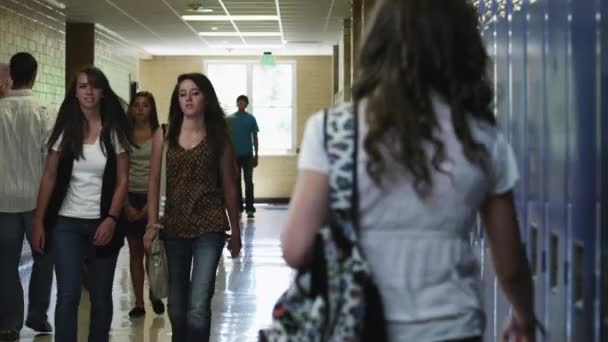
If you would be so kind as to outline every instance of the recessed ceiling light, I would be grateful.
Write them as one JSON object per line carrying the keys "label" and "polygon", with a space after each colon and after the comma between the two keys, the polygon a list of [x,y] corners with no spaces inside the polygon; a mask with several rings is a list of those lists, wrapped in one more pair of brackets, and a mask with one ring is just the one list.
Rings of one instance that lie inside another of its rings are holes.
{"label": "recessed ceiling light", "polygon": [[279,17],[275,15],[234,15],[230,16],[224,15],[182,15],[182,19],[186,21],[232,21],[230,20],[237,21],[278,21]]}
{"label": "recessed ceiling light", "polygon": [[216,31],[218,30],[218,27],[212,27],[211,30]]}
{"label": "recessed ceiling light", "polygon": [[230,37],[237,37],[241,36],[246,37],[280,37],[282,33],[278,32],[224,32],[199,32],[199,36],[215,37],[219,37],[223,36]]}

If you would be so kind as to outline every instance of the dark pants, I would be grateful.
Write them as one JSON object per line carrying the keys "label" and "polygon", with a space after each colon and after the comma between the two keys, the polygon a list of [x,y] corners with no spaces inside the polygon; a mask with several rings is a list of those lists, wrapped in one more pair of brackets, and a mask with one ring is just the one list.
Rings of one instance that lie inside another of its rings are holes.
{"label": "dark pants", "polygon": [[172,328],[172,342],[200,342],[209,341],[211,320],[211,302],[215,288],[216,272],[225,242],[224,233],[207,233],[197,238],[189,239],[166,239],[165,244],[168,264],[169,280],[168,312]]}
{"label": "dark pants", "polygon": [[[253,156],[239,156],[237,159],[239,170],[239,176],[238,187],[241,211],[255,212],[254,201],[253,169]],[[243,200],[241,174],[244,179],[245,187],[245,205],[243,205]]]}
{"label": "dark pants", "polygon": [[57,301],[55,313],[55,340],[63,342],[76,342],[78,338],[78,308],[81,296],[82,282],[82,275],[81,268],[84,258],[88,259],[89,272],[91,279],[90,297],[91,305],[90,317],[89,342],[108,342],[113,311],[112,288],[118,255],[118,251],[108,256],[100,257],[95,255],[95,248],[93,242],[94,235],[100,223],[100,220],[79,219],[60,217],[59,218],[52,235],[52,252],[55,260],[57,281]]}
{"label": "dark pants", "polygon": [[[24,295],[18,269],[25,235],[31,247],[34,211],[18,213],[0,213],[0,274],[2,278],[0,282],[0,331],[9,330],[15,330],[20,331],[23,326],[24,310]],[[47,311],[50,304],[50,298],[53,275],[53,265],[51,256],[32,253],[34,261],[29,286],[29,297],[27,321],[36,325],[47,321]]]}

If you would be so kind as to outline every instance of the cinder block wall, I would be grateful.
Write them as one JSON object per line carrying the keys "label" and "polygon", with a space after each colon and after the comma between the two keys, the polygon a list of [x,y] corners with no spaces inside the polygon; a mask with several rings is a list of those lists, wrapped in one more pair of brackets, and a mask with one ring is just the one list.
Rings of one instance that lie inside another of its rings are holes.
{"label": "cinder block wall", "polygon": [[38,60],[39,66],[38,78],[34,89],[40,97],[53,106],[58,108],[64,96],[65,82],[64,78],[65,62],[65,15],[61,11],[37,1],[27,0],[23,1],[3,0],[0,3],[0,62],[8,63],[14,53],[23,51],[31,53]]}
{"label": "cinder block wall", "polygon": [[113,36],[98,29],[95,29],[95,65],[101,69],[105,73],[109,80],[114,91],[126,101],[130,101],[130,82],[138,80],[139,62],[138,50],[136,50],[125,41]]}

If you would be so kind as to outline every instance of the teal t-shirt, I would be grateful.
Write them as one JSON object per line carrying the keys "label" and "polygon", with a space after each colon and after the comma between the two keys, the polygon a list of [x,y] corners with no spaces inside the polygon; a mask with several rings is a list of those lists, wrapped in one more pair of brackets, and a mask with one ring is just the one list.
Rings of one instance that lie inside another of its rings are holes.
{"label": "teal t-shirt", "polygon": [[255,117],[249,113],[245,112],[241,113],[237,112],[229,116],[229,121],[231,130],[232,140],[236,154],[238,157],[247,156],[253,156],[253,134],[259,132],[259,129]]}

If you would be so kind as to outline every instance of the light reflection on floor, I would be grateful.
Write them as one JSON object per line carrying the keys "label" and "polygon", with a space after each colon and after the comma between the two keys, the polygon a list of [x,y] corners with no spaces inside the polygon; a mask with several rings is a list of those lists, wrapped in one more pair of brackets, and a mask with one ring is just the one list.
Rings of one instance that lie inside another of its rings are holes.
{"label": "light reflection on floor", "polygon": [[[271,207],[260,207],[254,221],[243,220],[244,247],[242,256],[232,260],[226,250],[219,266],[216,284],[216,291],[212,307],[212,326],[211,341],[228,341],[233,342],[256,341],[258,330],[269,323],[272,308],[277,298],[287,287],[292,273],[282,260],[279,242],[280,231],[285,220],[286,212],[283,208]],[[111,342],[159,342],[170,341],[171,327],[167,314],[156,316],[146,298],[146,319],[130,320],[127,315],[134,305],[129,270],[128,249],[125,245],[120,254],[114,285],[114,314],[111,333]],[[87,292],[83,290],[79,314],[79,341],[86,341],[89,323],[88,315],[90,306]],[[32,330],[23,328],[20,341],[53,342],[52,336],[36,336]],[[53,325],[53,320],[56,290],[54,285],[49,316]],[[22,273],[22,280],[26,285],[29,278],[29,269],[25,268]]]}

